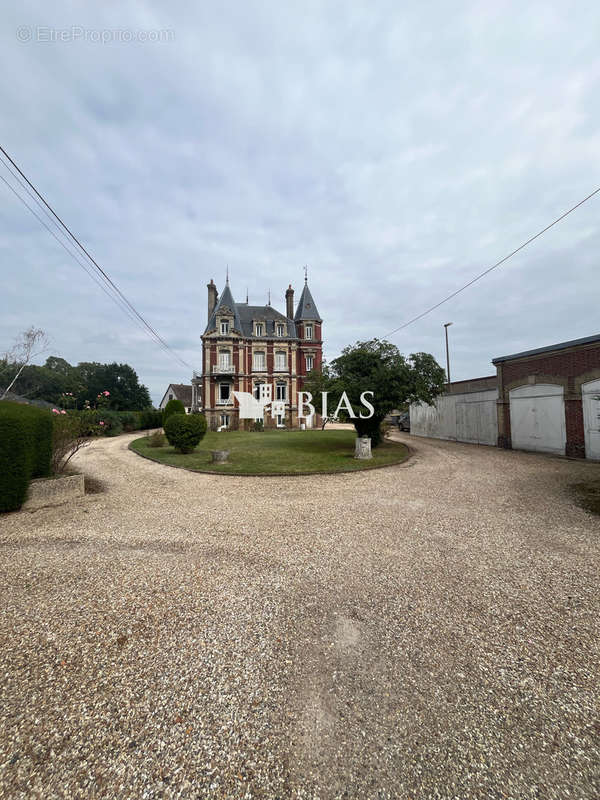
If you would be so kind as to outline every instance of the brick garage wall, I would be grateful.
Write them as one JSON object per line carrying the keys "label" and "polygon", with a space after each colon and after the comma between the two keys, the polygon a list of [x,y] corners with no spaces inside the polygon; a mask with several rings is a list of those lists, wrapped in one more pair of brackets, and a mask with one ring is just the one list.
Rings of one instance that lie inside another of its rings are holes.
{"label": "brick garage wall", "polygon": [[564,389],[566,436],[566,455],[572,457],[585,458],[585,439],[581,388],[581,384],[600,377],[600,342],[591,345],[587,344],[563,350],[552,351],[501,362],[497,364],[499,393],[498,408],[498,422],[499,426],[498,447],[511,448],[510,408],[509,395],[510,390],[529,383],[549,383],[561,385]]}

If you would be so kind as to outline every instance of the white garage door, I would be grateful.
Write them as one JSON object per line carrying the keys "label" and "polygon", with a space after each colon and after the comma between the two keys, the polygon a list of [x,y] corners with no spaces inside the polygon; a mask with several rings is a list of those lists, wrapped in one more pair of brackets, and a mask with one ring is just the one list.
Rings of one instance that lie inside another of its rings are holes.
{"label": "white garage door", "polygon": [[513,448],[564,455],[565,451],[566,438],[563,387],[549,384],[519,386],[509,392],[510,402],[511,437]]}
{"label": "white garage door", "polygon": [[585,434],[585,446],[586,458],[596,460],[600,460],[600,379],[582,385],[582,393],[583,411]]}

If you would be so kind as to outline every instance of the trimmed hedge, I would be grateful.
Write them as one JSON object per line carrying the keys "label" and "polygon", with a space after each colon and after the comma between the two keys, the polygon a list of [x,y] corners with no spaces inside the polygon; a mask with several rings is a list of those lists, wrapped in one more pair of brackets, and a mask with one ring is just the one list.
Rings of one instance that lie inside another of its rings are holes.
{"label": "trimmed hedge", "polygon": [[51,470],[53,422],[51,413],[32,406],[2,401],[0,405],[0,512],[12,511],[20,508],[26,498],[29,483],[32,478],[47,477]]}
{"label": "trimmed hedge", "polygon": [[163,413],[161,409],[146,409],[140,412],[140,429],[144,430],[162,427],[163,421]]}
{"label": "trimmed hedge", "polygon": [[205,435],[207,428],[206,418],[201,414],[183,414],[173,414],[167,418],[164,424],[164,431],[169,442],[175,449],[184,454],[191,453]]}

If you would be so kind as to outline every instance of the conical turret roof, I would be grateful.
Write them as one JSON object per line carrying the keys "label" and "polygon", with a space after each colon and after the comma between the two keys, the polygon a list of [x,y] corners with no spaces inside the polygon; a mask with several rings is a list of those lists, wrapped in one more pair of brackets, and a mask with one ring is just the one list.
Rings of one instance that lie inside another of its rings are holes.
{"label": "conical turret roof", "polygon": [[308,283],[306,281],[297,308],[294,319],[296,321],[308,320],[311,321],[322,321],[319,314],[315,303],[308,287]]}

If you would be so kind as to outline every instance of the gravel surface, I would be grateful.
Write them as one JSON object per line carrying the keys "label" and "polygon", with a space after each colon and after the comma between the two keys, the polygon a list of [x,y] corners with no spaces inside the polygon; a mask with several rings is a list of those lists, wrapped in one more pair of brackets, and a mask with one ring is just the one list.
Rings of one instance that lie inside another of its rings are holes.
{"label": "gravel surface", "polygon": [[289,478],[240,478],[194,474],[146,461],[126,449],[134,435],[99,441],[78,456],[76,465],[105,486],[105,493],[91,494],[72,505],[0,517],[0,798],[449,798],[580,799],[600,797],[599,624],[600,519],[574,505],[567,485],[599,475],[600,465],[401,436],[416,452],[405,465],[359,474]]}

